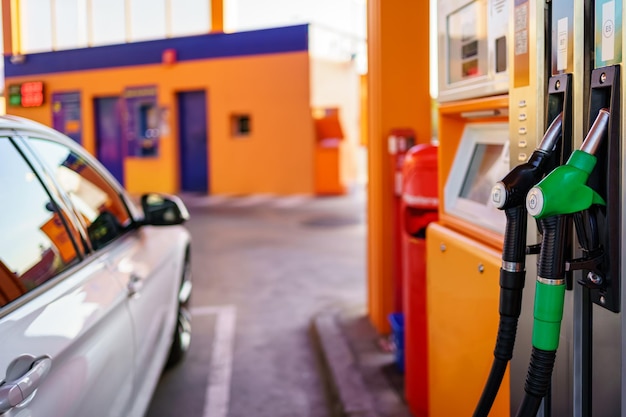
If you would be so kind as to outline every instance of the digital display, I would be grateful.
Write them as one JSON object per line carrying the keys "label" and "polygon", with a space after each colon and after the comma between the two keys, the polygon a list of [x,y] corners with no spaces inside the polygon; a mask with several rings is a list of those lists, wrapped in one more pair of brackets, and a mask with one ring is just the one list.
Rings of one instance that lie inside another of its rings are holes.
{"label": "digital display", "polygon": [[496,208],[492,202],[491,193],[493,186],[505,177],[510,170],[508,123],[471,123],[466,126],[457,150],[454,161],[444,187],[444,211],[469,223],[503,234],[506,223],[504,212]]}
{"label": "digital display", "polygon": [[502,163],[502,157],[504,146],[503,144],[476,144],[460,193],[461,197],[466,198],[481,204],[490,204],[492,186],[508,173],[508,165]]}
{"label": "digital display", "polygon": [[448,74],[450,82],[458,82],[470,78],[487,74],[487,42],[485,28],[480,25],[486,25],[485,14],[485,2],[474,1],[450,14],[447,20],[447,28],[449,63]]}
{"label": "digital display", "polygon": [[465,59],[469,58],[474,57],[478,54],[478,41],[472,41],[462,46],[462,58]]}
{"label": "digital display", "polygon": [[8,87],[9,101],[9,105],[12,106],[21,106],[21,85],[17,84],[19,85],[9,85]]}
{"label": "digital display", "polygon": [[44,84],[40,81],[36,81],[32,82],[27,82],[20,84],[8,85],[9,101],[9,106],[30,107],[41,107],[44,103]]}
{"label": "digital display", "polygon": [[506,51],[515,45],[509,33],[514,20],[509,16],[509,11],[513,6],[509,0],[447,0],[437,2],[437,46],[439,51],[438,58],[438,101],[443,102],[455,100],[489,96],[506,93],[509,89],[509,69],[511,65],[508,61],[510,54]]}

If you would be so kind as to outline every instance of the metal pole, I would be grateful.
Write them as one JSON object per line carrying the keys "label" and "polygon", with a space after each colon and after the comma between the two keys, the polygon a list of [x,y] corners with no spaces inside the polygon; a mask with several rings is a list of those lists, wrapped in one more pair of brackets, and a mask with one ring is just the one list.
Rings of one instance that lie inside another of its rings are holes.
{"label": "metal pole", "polygon": [[94,24],[93,9],[93,0],[86,0],[86,13],[87,17],[86,22],[87,46],[90,47],[94,46],[94,41],[93,28]]}
{"label": "metal pole", "polygon": [[132,30],[131,17],[131,4],[129,0],[125,0],[124,2],[125,16],[125,41],[128,43],[132,42],[131,41]]}
{"label": "metal pole", "polygon": [[165,36],[168,38],[173,37],[172,20],[172,1],[170,0],[165,0],[165,32],[166,30]]}
{"label": "metal pole", "polygon": [[12,41],[12,50],[13,55],[21,55],[23,52],[22,38],[21,5],[21,0],[11,0],[10,6],[11,10],[11,19]]}
{"label": "metal pole", "polygon": [[50,4],[51,26],[51,48],[53,51],[57,50],[57,46],[58,41],[57,36],[57,19],[56,0],[50,0]]}

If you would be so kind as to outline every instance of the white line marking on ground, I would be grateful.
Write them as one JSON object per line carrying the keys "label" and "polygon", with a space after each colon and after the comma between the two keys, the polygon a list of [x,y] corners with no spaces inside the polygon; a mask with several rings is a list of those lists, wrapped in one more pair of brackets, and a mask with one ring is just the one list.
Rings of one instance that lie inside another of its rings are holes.
{"label": "white line marking on ground", "polygon": [[217,315],[215,326],[215,333],[209,368],[209,380],[204,407],[203,417],[227,417],[229,406],[232,371],[234,341],[236,322],[236,306],[228,305],[226,306],[208,307],[197,307],[191,309],[192,315]]}

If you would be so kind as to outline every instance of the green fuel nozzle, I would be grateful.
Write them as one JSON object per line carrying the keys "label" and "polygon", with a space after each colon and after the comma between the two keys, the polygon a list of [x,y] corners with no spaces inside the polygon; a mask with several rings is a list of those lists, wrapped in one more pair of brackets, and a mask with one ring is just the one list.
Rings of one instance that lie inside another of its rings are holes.
{"label": "green fuel nozzle", "polygon": [[566,164],[557,168],[529,191],[527,198],[527,209],[530,214],[541,221],[544,235],[539,259],[535,301],[535,318],[533,330],[533,346],[543,350],[557,350],[562,316],[565,287],[564,265],[565,261],[565,216],[588,209],[594,204],[606,204],[598,193],[586,185],[588,179],[597,161],[594,155],[606,133],[610,115],[609,110],[601,109],[580,149],[573,152]]}
{"label": "green fuel nozzle", "polygon": [[589,208],[593,204],[605,205],[605,202],[599,194],[585,184],[597,162],[595,154],[605,134],[608,125],[610,114],[607,109],[601,109],[580,149],[573,152],[566,164],[557,168],[529,191],[526,201],[528,213],[538,219],[563,214],[570,214],[582,211]]}

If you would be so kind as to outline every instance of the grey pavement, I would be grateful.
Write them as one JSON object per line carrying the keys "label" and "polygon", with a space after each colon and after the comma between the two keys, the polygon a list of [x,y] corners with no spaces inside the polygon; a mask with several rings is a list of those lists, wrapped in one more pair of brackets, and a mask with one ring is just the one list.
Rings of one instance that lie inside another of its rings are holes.
{"label": "grey pavement", "polygon": [[[357,189],[345,196],[333,197],[292,196],[288,197],[264,196],[215,197],[187,194],[182,195],[190,210],[191,220],[187,225],[192,235],[192,250],[194,291],[191,308],[196,310],[211,306],[232,306],[236,311],[232,371],[227,416],[286,417],[366,416],[401,417],[410,416],[402,397],[402,376],[395,367],[393,354],[388,349],[387,338],[376,333],[366,317],[366,203],[364,190]],[[206,335],[192,338],[191,359],[181,367],[165,374],[153,408],[159,410],[158,398],[177,399],[166,385],[180,388],[190,379],[199,387],[207,379],[211,385],[211,375],[199,376],[195,359],[208,355],[199,345],[212,338]],[[150,415],[180,415],[206,417],[198,412],[174,414],[156,412]],[[205,399],[185,399],[186,403]]]}

